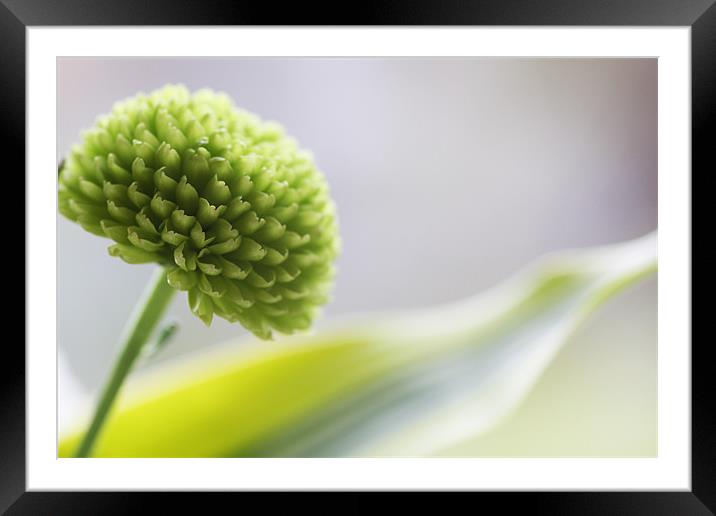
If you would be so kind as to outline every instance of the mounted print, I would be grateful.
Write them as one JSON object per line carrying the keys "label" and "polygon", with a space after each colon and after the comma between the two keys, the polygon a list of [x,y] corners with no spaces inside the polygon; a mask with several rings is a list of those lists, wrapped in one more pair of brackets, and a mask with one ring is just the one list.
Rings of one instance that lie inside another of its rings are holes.
{"label": "mounted print", "polygon": [[250,491],[352,491],[332,512],[366,512],[369,491],[500,491],[499,504],[513,512],[601,514],[707,514],[714,509],[712,380],[705,341],[692,333],[692,179],[711,177],[713,148],[716,9],[712,0],[660,3],[626,0],[618,5],[550,2],[518,7],[445,1],[435,8],[367,3],[351,20],[322,9],[323,22],[310,10],[217,1],[205,6],[171,2],[0,1],[0,50],[4,73],[2,104],[8,179],[23,171],[25,203],[6,212],[25,215],[25,346],[7,338],[0,415],[0,510],[12,514],[121,514],[145,511],[147,501],[206,513],[206,501],[179,492],[219,492],[242,505]]}

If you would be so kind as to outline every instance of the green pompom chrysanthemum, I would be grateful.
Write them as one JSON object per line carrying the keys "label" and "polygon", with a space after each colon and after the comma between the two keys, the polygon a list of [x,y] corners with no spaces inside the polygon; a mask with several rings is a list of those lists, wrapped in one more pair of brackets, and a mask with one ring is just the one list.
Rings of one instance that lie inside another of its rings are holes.
{"label": "green pompom chrysanthemum", "polygon": [[322,174],[317,170],[309,153],[300,150],[276,123],[264,122],[252,114],[237,109],[226,95],[204,90],[191,94],[182,86],[167,86],[148,95],[139,95],[115,105],[111,113],[98,119],[96,126],[84,134],[83,144],[74,147],[59,171],[59,212],[94,234],[108,237],[116,242],[108,251],[130,263],[155,262],[167,268],[167,278],[171,286],[187,292],[191,311],[209,325],[214,314],[231,321],[237,321],[261,338],[269,338],[273,329],[286,334],[309,327],[318,307],[325,302],[331,285],[339,243],[335,209]]}

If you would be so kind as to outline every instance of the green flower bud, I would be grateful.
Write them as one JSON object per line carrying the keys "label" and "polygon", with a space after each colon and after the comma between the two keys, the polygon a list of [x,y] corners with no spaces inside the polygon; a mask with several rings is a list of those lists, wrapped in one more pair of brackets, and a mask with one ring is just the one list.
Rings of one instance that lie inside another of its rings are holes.
{"label": "green flower bud", "polygon": [[326,302],[334,273],[333,263],[340,249],[335,208],[324,179],[308,153],[299,149],[277,124],[264,122],[250,113],[237,109],[226,95],[202,89],[192,95],[183,86],[167,86],[148,95],[141,94],[116,104],[110,114],[99,118],[95,127],[85,133],[82,144],[74,147],[59,169],[59,212],[92,233],[115,240],[108,253],[130,263],[155,262],[167,268],[169,285],[187,292],[190,310],[209,325],[214,315],[241,324],[260,338],[270,338],[273,330],[286,334],[309,328],[319,306]]}

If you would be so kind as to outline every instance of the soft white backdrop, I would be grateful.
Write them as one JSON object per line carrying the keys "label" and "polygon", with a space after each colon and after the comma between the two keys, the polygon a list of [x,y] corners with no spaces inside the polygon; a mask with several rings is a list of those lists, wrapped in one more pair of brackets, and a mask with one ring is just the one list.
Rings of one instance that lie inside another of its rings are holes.
{"label": "soft white backdrop", "polygon": [[[333,302],[326,309],[326,319],[357,311],[429,305],[470,295],[498,282],[542,252],[566,247],[599,244],[635,237],[656,228],[657,130],[657,60],[605,59],[253,59],[102,59],[58,59],[58,160],[98,114],[108,111],[115,100],[171,82],[181,82],[193,89],[207,86],[228,92],[240,106],[282,123],[293,136],[314,153],[331,186],[338,207],[344,244]],[[595,316],[571,342],[520,410],[493,433],[452,452],[506,455],[653,455],[656,450],[656,284],[652,281],[628,293]],[[60,420],[68,421],[80,401],[97,389],[116,351],[115,340],[152,269],[147,266],[131,266],[106,255],[107,242],[58,217],[58,335],[60,350]],[[190,315],[181,296],[170,310],[182,327],[169,348],[151,364],[246,333],[241,328],[218,320],[209,330]]]}

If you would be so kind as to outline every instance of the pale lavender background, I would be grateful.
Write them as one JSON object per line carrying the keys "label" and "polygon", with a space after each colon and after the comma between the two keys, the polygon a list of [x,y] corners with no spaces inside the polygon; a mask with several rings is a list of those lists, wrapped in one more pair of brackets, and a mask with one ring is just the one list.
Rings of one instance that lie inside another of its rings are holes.
{"label": "pale lavender background", "polygon": [[[614,242],[643,235],[657,227],[657,61],[653,59],[296,59],[133,59],[62,58],[58,60],[58,161],[97,115],[108,111],[115,100],[174,82],[226,91],[244,108],[284,124],[288,132],[313,151],[330,184],[339,209],[343,249],[333,303],[326,308],[324,320],[357,311],[425,306],[471,295],[502,280],[540,254],[560,248]],[[623,296],[590,323],[588,337],[571,344],[560,361],[569,363],[543,381],[544,401],[528,401],[527,410],[549,412],[562,391],[590,398],[591,404],[580,419],[580,402],[571,405],[573,421],[591,418],[595,450],[654,450],[656,431],[656,284],[653,280]],[[60,218],[58,222],[58,332],[62,363],[60,418],[70,418],[78,399],[95,390],[111,364],[117,336],[150,273],[150,266],[131,266],[107,255],[107,242]],[[190,314],[181,295],[170,310],[183,327],[173,343],[155,362],[246,333],[238,326],[219,321],[208,330]],[[597,419],[618,416],[634,429],[623,448]],[[560,421],[545,417],[544,434]],[[552,379],[561,374],[573,379],[555,383]]]}

